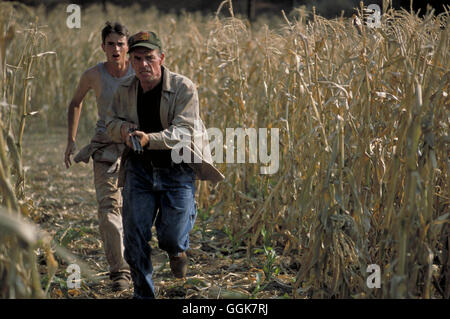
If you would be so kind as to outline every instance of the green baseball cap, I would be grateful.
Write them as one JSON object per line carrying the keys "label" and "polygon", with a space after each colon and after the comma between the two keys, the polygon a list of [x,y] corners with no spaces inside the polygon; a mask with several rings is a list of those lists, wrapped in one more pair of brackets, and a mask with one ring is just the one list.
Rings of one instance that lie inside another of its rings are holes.
{"label": "green baseball cap", "polygon": [[138,47],[144,47],[152,50],[157,49],[159,49],[159,51],[162,51],[162,45],[160,40],[155,33],[150,31],[148,32],[141,31],[141,32],[135,34],[128,38],[128,53],[129,53],[134,49]]}

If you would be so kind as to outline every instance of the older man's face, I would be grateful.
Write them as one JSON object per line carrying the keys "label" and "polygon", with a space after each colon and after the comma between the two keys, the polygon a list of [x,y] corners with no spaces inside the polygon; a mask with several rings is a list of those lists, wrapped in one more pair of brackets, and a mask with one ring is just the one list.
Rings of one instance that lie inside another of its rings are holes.
{"label": "older man's face", "polygon": [[159,50],[152,50],[144,48],[137,48],[131,52],[131,63],[136,75],[143,85],[147,84],[151,84],[159,81],[161,77],[161,67],[164,61],[164,53],[160,53]]}

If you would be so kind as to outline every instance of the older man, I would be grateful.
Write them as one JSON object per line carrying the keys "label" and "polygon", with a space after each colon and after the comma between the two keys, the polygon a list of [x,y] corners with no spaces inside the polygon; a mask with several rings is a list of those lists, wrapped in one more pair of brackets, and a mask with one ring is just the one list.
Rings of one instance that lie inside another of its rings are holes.
{"label": "older man", "polygon": [[[200,118],[197,91],[193,83],[188,78],[170,71],[163,65],[165,57],[160,40],[154,32],[139,32],[129,38],[128,44],[131,63],[137,75],[122,83],[115,93],[107,120],[107,132],[113,141],[125,143],[128,147],[122,157],[120,182],[124,184],[123,193],[123,215],[125,258],[130,266],[135,298],[155,298],[155,289],[152,278],[151,246],[147,243],[151,240],[151,227],[155,221],[159,246],[169,254],[170,266],[175,277],[185,277],[187,268],[187,257],[185,253],[189,245],[189,233],[193,226],[196,216],[195,189],[195,177],[216,182],[223,180],[223,175],[212,165],[206,131]],[[138,138],[144,151],[141,155],[132,151],[133,146],[130,139],[133,135]],[[191,153],[191,160],[179,161],[179,151],[172,152],[181,144],[185,145],[181,151]],[[186,146],[185,135],[193,142]],[[130,134],[130,129],[136,130]]]}
{"label": "older man", "polygon": [[128,289],[130,281],[130,271],[123,255],[123,236],[121,212],[121,194],[117,184],[118,176],[117,167],[120,156],[124,148],[122,144],[115,143],[106,135],[105,116],[117,85],[124,79],[135,74],[128,60],[127,54],[128,48],[127,44],[128,30],[121,24],[107,22],[102,31],[102,42],[101,46],[107,59],[86,70],[82,75],[68,109],[68,139],[64,159],[67,169],[72,165],[71,159],[74,149],[78,126],[82,108],[82,102],[88,91],[93,90],[96,97],[99,119],[96,126],[95,133],[90,144],[83,148],[74,158],[75,162],[88,162],[91,156],[93,157],[94,181],[98,206],[99,229],[109,267],[113,291],[120,291]]}

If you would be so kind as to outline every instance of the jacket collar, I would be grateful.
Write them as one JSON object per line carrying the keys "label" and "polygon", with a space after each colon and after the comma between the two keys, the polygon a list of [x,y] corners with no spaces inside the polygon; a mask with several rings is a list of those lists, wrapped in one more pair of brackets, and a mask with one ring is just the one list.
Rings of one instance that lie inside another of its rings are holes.
{"label": "jacket collar", "polygon": [[164,66],[161,67],[164,69],[163,78],[162,80],[163,82],[162,90],[165,91],[171,92],[173,93],[174,91],[171,84],[171,78],[172,72],[170,72],[170,70]]}

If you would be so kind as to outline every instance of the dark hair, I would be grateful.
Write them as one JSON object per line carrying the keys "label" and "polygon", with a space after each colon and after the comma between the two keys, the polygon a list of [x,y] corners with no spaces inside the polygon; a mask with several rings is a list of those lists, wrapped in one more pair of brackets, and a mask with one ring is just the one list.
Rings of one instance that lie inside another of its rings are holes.
{"label": "dark hair", "polygon": [[127,38],[128,38],[129,34],[129,33],[126,27],[118,22],[110,23],[112,22],[106,21],[105,26],[102,30],[102,43],[105,43],[105,40],[108,35],[112,33],[116,33]]}

